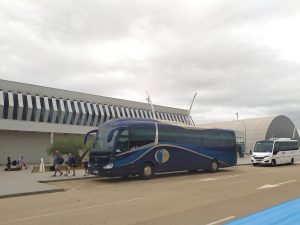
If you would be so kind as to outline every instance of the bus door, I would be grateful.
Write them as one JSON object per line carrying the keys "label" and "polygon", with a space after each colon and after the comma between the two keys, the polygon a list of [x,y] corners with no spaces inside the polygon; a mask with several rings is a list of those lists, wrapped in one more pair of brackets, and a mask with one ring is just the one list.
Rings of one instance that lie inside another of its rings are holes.
{"label": "bus door", "polygon": [[116,160],[118,160],[135,155],[130,159],[136,164],[142,164],[146,161],[152,161],[151,153],[145,154],[148,150],[154,146],[156,130],[155,125],[151,125],[143,127],[140,126],[120,129],[116,141],[114,149],[115,149],[115,156]]}
{"label": "bus door", "polygon": [[276,164],[277,162],[279,165],[280,161],[280,153],[279,142],[275,142],[274,145],[272,154],[272,158],[276,160]]}
{"label": "bus door", "polygon": [[118,133],[115,144],[114,148],[114,152],[116,159],[120,159],[122,154],[123,156],[128,150],[129,152],[129,132],[128,128],[121,128]]}

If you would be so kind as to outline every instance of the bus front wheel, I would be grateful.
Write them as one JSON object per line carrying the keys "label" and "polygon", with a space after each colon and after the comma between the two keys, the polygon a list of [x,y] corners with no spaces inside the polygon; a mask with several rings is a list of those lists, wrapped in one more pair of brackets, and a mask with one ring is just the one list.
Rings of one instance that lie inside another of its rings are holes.
{"label": "bus front wheel", "polygon": [[272,166],[276,166],[276,160],[274,158],[271,163]]}
{"label": "bus front wheel", "polygon": [[216,160],[212,160],[212,162],[211,162],[209,171],[213,173],[218,171],[219,169],[219,165],[217,161]]}
{"label": "bus front wheel", "polygon": [[154,168],[152,164],[150,163],[145,163],[142,167],[140,173],[140,177],[143,179],[149,179],[153,177],[154,175]]}
{"label": "bus front wheel", "polygon": [[294,163],[294,158],[292,158],[290,164],[293,165]]}

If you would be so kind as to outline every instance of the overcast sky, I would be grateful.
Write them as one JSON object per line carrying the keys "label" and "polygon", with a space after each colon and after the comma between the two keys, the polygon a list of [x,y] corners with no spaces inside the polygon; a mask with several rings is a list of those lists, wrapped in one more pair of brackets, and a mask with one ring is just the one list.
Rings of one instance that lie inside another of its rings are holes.
{"label": "overcast sky", "polygon": [[149,92],[153,103],[163,105],[188,109],[194,93],[198,92],[191,115],[197,123],[203,123],[236,119],[235,114],[238,110],[241,119],[263,116],[284,114],[289,117],[300,127],[300,89],[300,0],[256,0],[248,1],[234,0],[168,1],[144,0],[66,1],[41,0],[29,1],[0,0],[0,78],[10,80],[125,99],[146,102],[145,90]]}

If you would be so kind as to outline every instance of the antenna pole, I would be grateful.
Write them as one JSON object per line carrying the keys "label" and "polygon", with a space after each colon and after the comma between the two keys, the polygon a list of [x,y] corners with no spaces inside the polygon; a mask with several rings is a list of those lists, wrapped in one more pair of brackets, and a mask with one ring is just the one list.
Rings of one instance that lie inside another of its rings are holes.
{"label": "antenna pole", "polygon": [[195,98],[197,94],[197,92],[196,92],[192,100],[188,113],[189,123],[195,125],[192,120],[191,115],[191,111]]}
{"label": "antenna pole", "polygon": [[154,120],[158,120],[156,118],[156,116],[153,104],[152,103],[149,93],[146,91],[147,97],[147,99],[146,99],[151,106],[153,117]]}
{"label": "antenna pole", "polygon": [[294,126],[293,137],[292,137],[294,140],[296,131],[296,126]]}

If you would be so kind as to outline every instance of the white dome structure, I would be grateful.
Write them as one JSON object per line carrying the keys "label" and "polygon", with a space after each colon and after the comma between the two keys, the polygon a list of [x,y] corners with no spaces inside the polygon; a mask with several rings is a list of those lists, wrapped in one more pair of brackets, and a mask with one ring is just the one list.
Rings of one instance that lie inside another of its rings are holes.
{"label": "white dome structure", "polygon": [[[299,135],[297,130],[293,122],[287,117],[283,115],[278,116],[274,116],[258,118],[230,121],[221,122],[205,124],[198,125],[204,128],[211,128],[230,129],[235,131],[237,139],[244,140],[245,138],[246,142],[245,153],[249,153],[256,141],[268,139],[273,138],[291,138],[299,140]],[[243,141],[237,141],[240,142],[245,142]]]}

